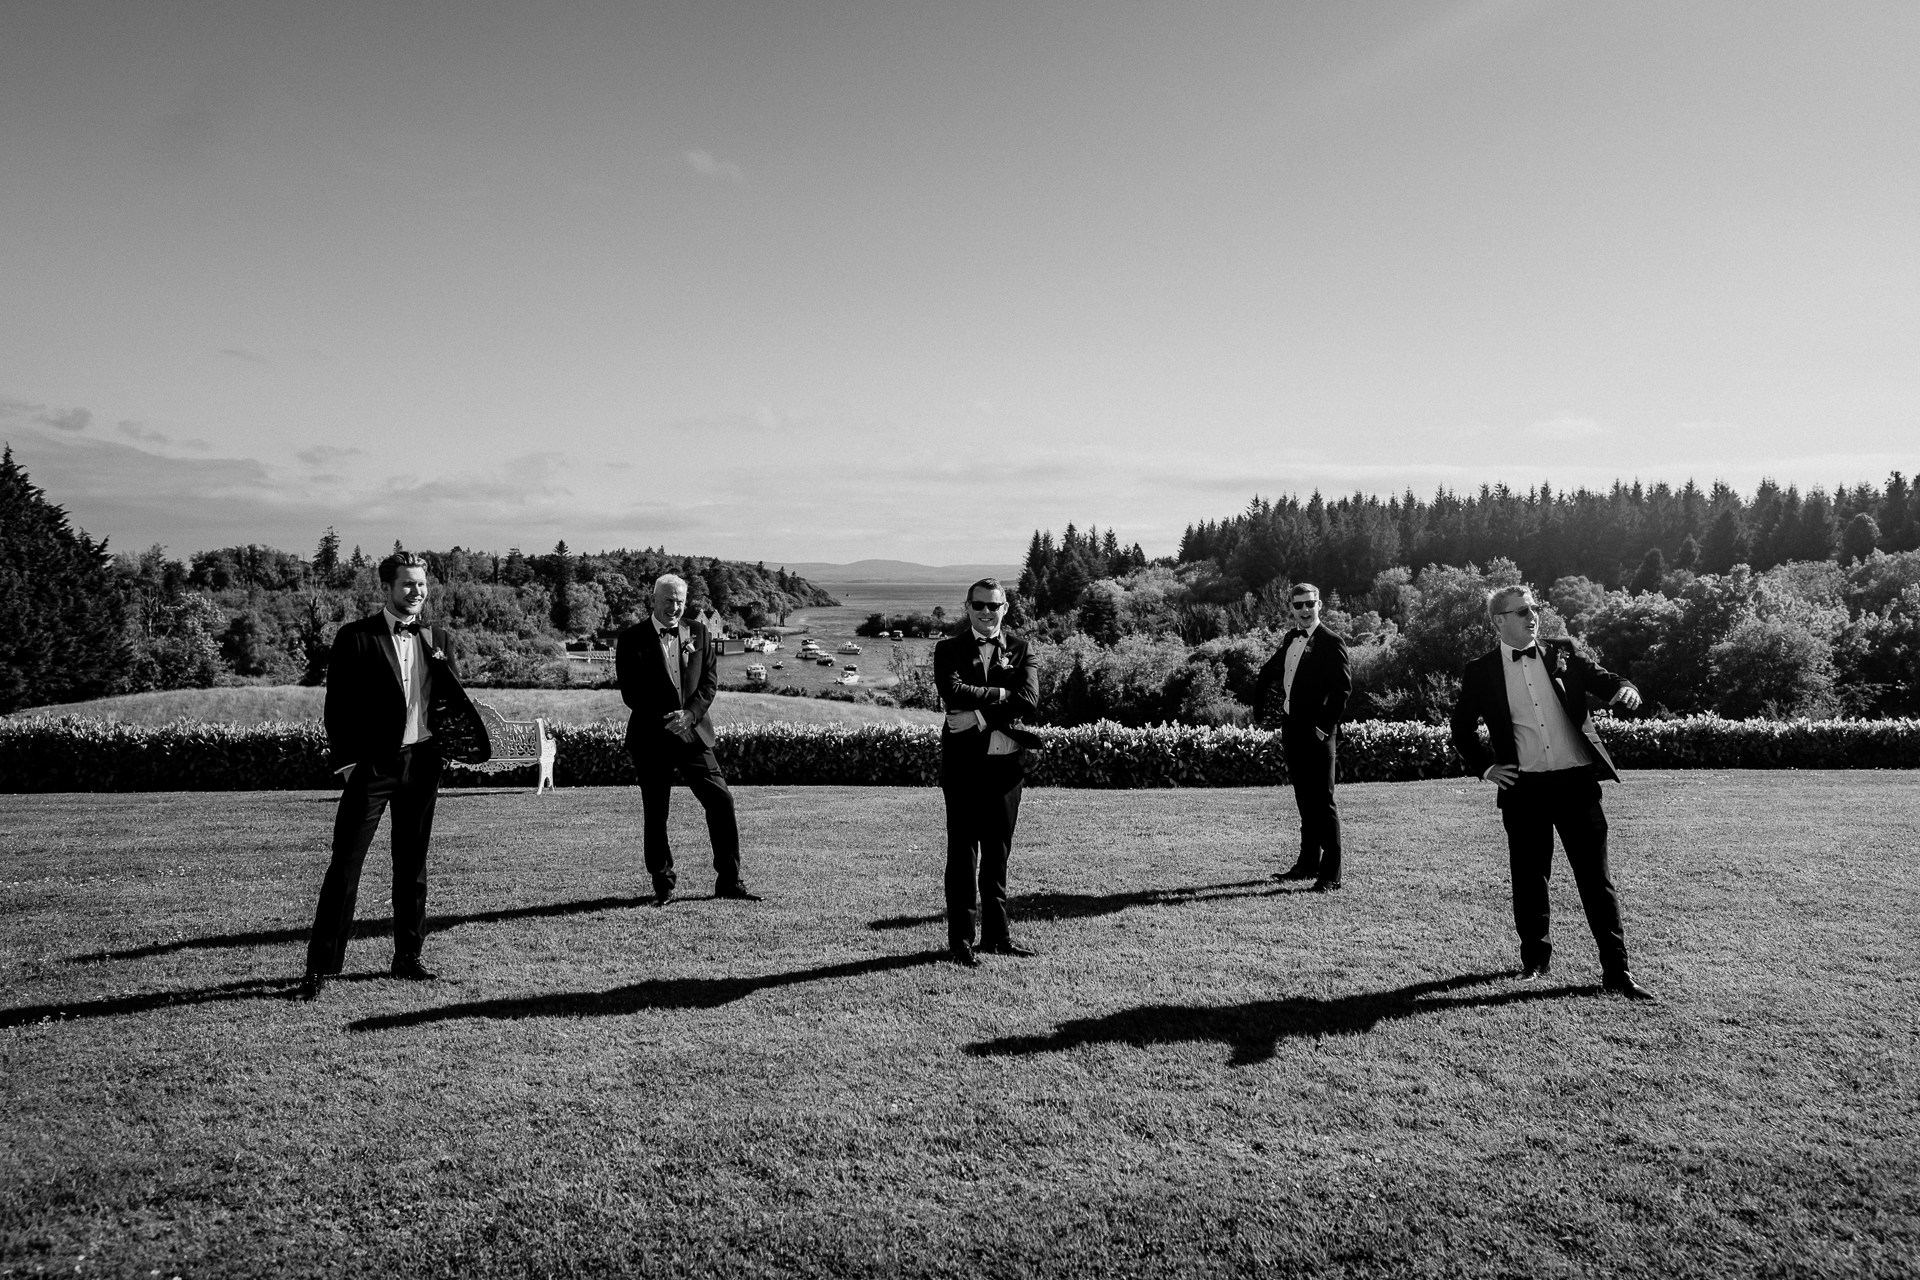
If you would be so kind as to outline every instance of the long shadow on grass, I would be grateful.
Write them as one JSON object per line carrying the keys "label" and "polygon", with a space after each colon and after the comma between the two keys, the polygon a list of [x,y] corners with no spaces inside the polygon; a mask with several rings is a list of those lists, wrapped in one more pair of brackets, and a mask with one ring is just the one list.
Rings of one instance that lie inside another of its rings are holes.
{"label": "long shadow on grass", "polygon": [[[1134,908],[1245,898],[1284,896],[1293,891],[1265,879],[1108,894],[1033,893],[1009,897],[1008,907],[1017,917],[1034,920],[1075,919],[1102,916]],[[919,927],[945,922],[945,912],[931,914],[894,916],[868,922],[871,930],[893,930]]]}
{"label": "long shadow on grass", "polygon": [[1454,996],[1443,994],[1511,978],[1510,971],[1466,975],[1333,999],[1297,998],[1249,1002],[1228,1006],[1146,1005],[1097,1017],[1063,1022],[1051,1035],[1006,1037],[967,1045],[965,1052],[977,1056],[1012,1056],[1064,1050],[1091,1043],[1164,1044],[1216,1041],[1232,1047],[1232,1066],[1250,1065],[1273,1057],[1281,1040],[1365,1034],[1384,1022],[1459,1009],[1601,995],[1602,987],[1559,986]]}
{"label": "long shadow on grass", "polygon": [[[302,979],[297,976],[246,980],[195,989],[160,991],[75,1002],[36,1005],[0,1010],[0,1028],[131,1015],[168,1008],[254,1000],[289,999],[294,996]],[[335,976],[333,982],[356,982],[387,978],[384,972]]]}
{"label": "long shadow on grass", "polygon": [[558,993],[467,1002],[430,1009],[365,1018],[349,1024],[349,1031],[370,1032],[462,1019],[514,1020],[532,1017],[577,1017],[620,1016],[653,1009],[705,1009],[732,1003],[759,991],[804,983],[854,977],[921,966],[942,960],[948,953],[943,949],[910,954],[885,956],[791,972],[754,977],[654,979],[602,991]]}
{"label": "long shadow on grass", "polygon": [[[185,950],[238,948],[306,942],[311,928],[301,927],[190,938],[150,944],[125,950],[96,952],[70,957],[68,963],[89,963],[142,958]],[[642,897],[610,897],[462,914],[428,916],[425,930],[430,933],[463,925],[545,917],[564,916],[637,907],[653,903],[652,896]],[[357,920],[351,937],[368,938],[392,934],[391,917]]]}

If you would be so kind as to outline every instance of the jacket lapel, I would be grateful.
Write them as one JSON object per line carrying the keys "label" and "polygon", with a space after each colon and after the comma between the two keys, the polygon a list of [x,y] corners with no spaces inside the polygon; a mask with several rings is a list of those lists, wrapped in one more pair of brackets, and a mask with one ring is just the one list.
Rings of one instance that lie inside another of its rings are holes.
{"label": "jacket lapel", "polygon": [[1507,694],[1504,663],[1509,661],[1503,649],[1496,646],[1483,662],[1489,687],[1486,696],[1488,714],[1487,721],[1490,734],[1507,745],[1510,764],[1517,760],[1517,742],[1514,734],[1511,707]]}
{"label": "jacket lapel", "polygon": [[373,621],[380,650],[385,657],[396,687],[404,699],[405,684],[399,661],[397,648],[390,625],[384,611],[375,615]]}

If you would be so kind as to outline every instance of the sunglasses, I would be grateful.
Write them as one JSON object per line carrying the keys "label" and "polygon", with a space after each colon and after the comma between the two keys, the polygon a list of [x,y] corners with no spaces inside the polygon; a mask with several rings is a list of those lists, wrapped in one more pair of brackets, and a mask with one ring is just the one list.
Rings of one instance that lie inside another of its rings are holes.
{"label": "sunglasses", "polygon": [[1006,608],[1006,602],[997,602],[973,600],[968,602],[970,609],[984,611],[998,611]]}
{"label": "sunglasses", "polygon": [[1500,612],[1503,614],[1511,614],[1523,617],[1529,617],[1534,616],[1537,612],[1536,606],[1530,605],[1524,605],[1517,608],[1503,611]]}
{"label": "sunglasses", "polygon": [[1310,610],[1315,607],[1320,603],[1318,599],[1305,599],[1291,602],[1291,608],[1297,611],[1303,611]]}

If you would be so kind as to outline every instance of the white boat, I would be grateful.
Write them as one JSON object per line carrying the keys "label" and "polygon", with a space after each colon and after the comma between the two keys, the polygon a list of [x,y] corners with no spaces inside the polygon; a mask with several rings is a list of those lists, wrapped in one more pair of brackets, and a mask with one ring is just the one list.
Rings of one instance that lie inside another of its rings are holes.
{"label": "white boat", "polygon": [[763,665],[758,663],[753,663],[746,666],[745,673],[747,681],[751,683],[765,683],[768,678],[767,668]]}
{"label": "white boat", "polygon": [[839,647],[838,652],[844,655],[857,655],[861,653],[861,647],[854,641],[849,639]]}
{"label": "white boat", "polygon": [[842,669],[836,683],[843,684],[852,684],[860,682],[860,678],[856,666],[848,665]]}

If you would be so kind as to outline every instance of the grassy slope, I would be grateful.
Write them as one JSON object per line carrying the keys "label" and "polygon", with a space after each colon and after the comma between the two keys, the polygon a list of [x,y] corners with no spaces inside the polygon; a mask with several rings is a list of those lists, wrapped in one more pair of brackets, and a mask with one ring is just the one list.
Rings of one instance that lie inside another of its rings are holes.
{"label": "grassy slope", "polygon": [[[304,793],[0,798],[0,1109],[0,1266],[168,1275],[652,1273],[993,1275],[1221,1273],[1282,1265],[1310,1275],[1913,1274],[1920,1262],[1920,1101],[1912,774],[1639,774],[1608,796],[1636,972],[1665,998],[1649,1008],[1605,997],[1564,866],[1554,883],[1559,955],[1551,981],[1519,983],[1491,797],[1458,781],[1345,787],[1350,889],[1333,898],[1281,891],[1264,877],[1290,854],[1291,798],[1271,791],[1029,793],[1012,875],[1026,938],[1044,954],[966,972],[939,961],[939,794],[920,790],[742,791],[749,878],[769,900],[642,906],[637,795],[623,790],[448,795],[434,848],[430,987],[382,980],[387,943],[368,936],[349,951],[351,977],[312,1006],[286,1001],[324,861],[329,798]],[[689,888],[705,888],[699,811],[680,794],[673,825]],[[387,914],[377,853],[362,888],[367,917]]]}
{"label": "grassy slope", "polygon": [[[20,713],[74,715],[145,724],[163,724],[180,718],[237,723],[320,718],[325,690],[295,686],[242,686],[199,690],[173,690],[119,696]],[[806,723],[891,724],[898,723],[935,724],[941,718],[934,712],[771,695],[721,692],[713,707],[715,724],[780,721]],[[624,721],[628,713],[616,690],[483,689],[474,691],[477,698],[496,707],[511,720],[543,716],[554,722],[586,723],[612,716]]]}

